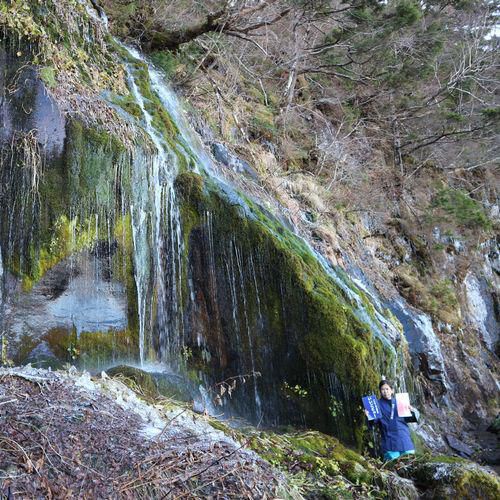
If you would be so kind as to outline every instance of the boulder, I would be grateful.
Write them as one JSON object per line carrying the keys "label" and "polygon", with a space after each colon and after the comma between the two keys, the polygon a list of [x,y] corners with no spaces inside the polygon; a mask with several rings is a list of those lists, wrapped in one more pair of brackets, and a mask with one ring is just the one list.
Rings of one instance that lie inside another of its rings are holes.
{"label": "boulder", "polygon": [[449,498],[494,500],[500,498],[500,482],[497,475],[489,469],[463,459],[446,456],[438,456],[418,459],[397,470],[399,474],[413,480],[416,485],[422,493],[422,498]]}
{"label": "boulder", "polygon": [[474,452],[474,450],[451,434],[445,435],[449,446],[462,457],[470,457]]}

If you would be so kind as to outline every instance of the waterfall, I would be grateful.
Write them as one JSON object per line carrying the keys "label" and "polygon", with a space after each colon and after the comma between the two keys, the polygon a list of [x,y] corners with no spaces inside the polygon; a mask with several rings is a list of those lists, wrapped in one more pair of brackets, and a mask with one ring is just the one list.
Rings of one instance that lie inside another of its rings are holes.
{"label": "waterfall", "polygon": [[[129,55],[146,65],[152,89],[174,121],[177,131],[175,155],[155,128],[144,97],[134,79],[133,65],[127,64],[130,88],[143,116],[141,125],[151,140],[155,150],[148,162],[133,168],[147,177],[139,191],[149,190],[149,199],[135,197],[133,214],[138,211],[143,216],[133,215],[134,257],[139,309],[140,348],[141,364],[152,344],[151,335],[155,336],[157,354],[172,366],[178,362],[186,333],[182,313],[188,305],[181,302],[183,286],[188,288],[187,300],[196,308],[192,279],[183,285],[182,258],[184,251],[180,215],[173,183],[178,171],[176,154],[183,156],[192,170],[208,177],[222,196],[240,209],[243,217],[255,219],[256,215],[248,202],[219,176],[199,137],[190,126],[178,98],[161,76],[136,50],[127,48]],[[262,399],[256,374],[263,369],[261,356],[255,350],[266,337],[264,312],[259,282],[262,278],[257,276],[253,253],[243,255],[235,237],[230,237],[224,245],[225,258],[221,260],[215,251],[214,214],[206,210],[202,217],[202,229],[205,241],[206,262],[205,277],[214,315],[218,317],[220,300],[230,303],[230,320],[232,324],[230,345],[240,354],[233,367],[241,373],[252,372],[251,382],[254,418],[259,419],[263,412]],[[401,339],[401,334],[393,323],[384,317],[384,306],[360,283],[355,283],[313,249],[306,240],[295,234],[294,238],[315,258],[325,272],[341,291],[355,315],[374,335],[389,353],[390,365],[385,367],[387,374],[394,378],[400,371],[401,357],[395,346]],[[221,357],[224,343],[221,326],[214,324],[216,339],[212,348]],[[196,325],[191,325],[196,331],[196,343],[200,348],[208,342]],[[269,229],[279,241],[283,236],[271,225]],[[153,308],[147,302],[155,303],[156,317],[152,318]],[[282,298],[282,316],[286,317],[285,305]],[[329,390],[334,389],[330,377]],[[250,318],[250,308],[256,313]],[[218,266],[222,266],[223,273],[218,272]],[[224,289],[228,297],[221,296]],[[404,376],[399,377],[404,385]]]}
{"label": "waterfall", "polygon": [[[124,313],[111,327],[99,318],[103,338],[115,359],[114,345],[109,346],[109,336],[122,328],[128,347],[115,357],[122,362],[138,361],[145,370],[153,361],[181,375],[189,375],[196,384],[204,382],[206,390],[225,379],[242,379],[232,402],[225,396],[229,412],[238,410],[257,421],[262,418],[278,422],[286,419],[290,406],[281,408],[281,418],[272,413],[279,407],[283,382],[307,385],[307,370],[323,369],[310,365],[307,345],[308,327],[313,324],[320,355],[323,331],[332,332],[342,341],[342,324],[311,321],[304,299],[320,317],[329,306],[326,302],[316,309],[314,300],[331,300],[357,336],[362,327],[353,318],[360,319],[391,353],[396,353],[391,341],[396,337],[390,322],[384,322],[382,307],[370,305],[370,298],[312,248],[295,230],[284,225],[280,217],[263,208],[260,202],[238,191],[238,187],[226,181],[197,134],[191,128],[178,98],[159,73],[135,50],[121,45],[120,55],[130,95],[106,93],[102,96],[127,123],[134,139],[125,144],[125,152],[91,128],[69,129],[64,168],[70,172],[69,202],[56,207],[66,220],[70,243],[54,262],[69,261],[71,281],[76,283],[83,266],[86,275],[95,274],[85,284],[93,302],[114,291],[103,277],[109,267],[125,287],[128,306],[114,308]],[[15,238],[31,239],[28,228],[34,218],[35,200],[5,214],[4,219],[10,217],[8,229],[12,233],[2,242],[5,260],[11,257]],[[183,191],[183,179],[201,183],[199,199],[192,201]],[[117,258],[94,251],[103,241],[117,246]],[[77,334],[97,332],[86,319],[78,316]],[[311,383],[333,390],[334,384],[324,384],[320,374],[315,373]],[[359,334],[357,342],[370,341],[372,336]],[[61,311],[61,303],[54,300],[54,314]],[[328,360],[334,371],[343,363]],[[45,222],[44,231],[50,234],[52,222]],[[32,175],[19,181],[26,184],[34,179]],[[89,252],[93,255],[91,260],[80,255]],[[88,239],[81,244],[82,230]],[[12,196],[13,203],[19,203],[19,197]],[[88,184],[82,189],[81,178]],[[307,421],[303,413],[298,419]]]}
{"label": "waterfall", "polygon": [[233,241],[233,248],[235,255],[240,287],[240,292],[243,302],[243,309],[244,321],[248,344],[251,366],[251,373],[253,380],[254,398],[256,409],[257,417],[260,418],[262,413],[262,409],[261,400],[258,392],[257,383],[257,379],[258,375],[255,360],[255,355],[251,329],[248,314],[248,307],[247,300],[246,283],[244,277],[243,266],[241,253]]}
{"label": "waterfall", "polygon": [[[139,341],[140,361],[143,366],[148,351],[152,345],[152,329],[157,329],[160,359],[176,365],[183,344],[182,309],[181,297],[183,284],[182,279],[182,266],[183,244],[179,207],[174,188],[174,181],[178,172],[178,160],[176,154],[154,126],[153,117],[147,108],[146,98],[142,94],[135,80],[134,69],[131,64],[126,64],[128,83],[132,94],[142,113],[141,126],[154,147],[150,154],[140,150],[136,156],[133,168],[134,186],[132,196],[133,202],[130,208],[132,215],[132,230],[134,246],[134,267],[139,314]],[[126,48],[131,56],[142,61],[138,53],[134,49]],[[148,68],[149,76],[158,78],[152,69]],[[153,300],[156,306],[154,312],[152,305]]]}

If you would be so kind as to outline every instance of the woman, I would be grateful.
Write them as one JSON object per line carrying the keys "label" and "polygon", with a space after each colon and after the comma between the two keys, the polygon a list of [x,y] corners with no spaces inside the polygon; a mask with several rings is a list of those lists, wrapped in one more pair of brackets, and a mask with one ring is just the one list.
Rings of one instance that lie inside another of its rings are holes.
{"label": "woman", "polygon": [[[384,460],[393,460],[403,455],[415,453],[415,447],[412,441],[409,428],[407,422],[417,422],[417,410],[410,406],[412,417],[399,417],[397,410],[396,400],[394,397],[394,391],[390,383],[386,380],[382,380],[379,384],[379,389],[382,396],[378,401],[382,416],[369,423],[378,423],[381,433],[382,441],[382,452]],[[368,416],[366,409],[365,412]]]}

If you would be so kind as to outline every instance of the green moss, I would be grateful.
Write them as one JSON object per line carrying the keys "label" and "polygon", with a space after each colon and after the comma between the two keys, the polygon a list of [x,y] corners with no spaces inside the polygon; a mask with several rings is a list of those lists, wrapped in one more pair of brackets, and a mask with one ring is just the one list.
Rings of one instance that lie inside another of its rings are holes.
{"label": "green moss", "polygon": [[480,498],[485,500],[490,499],[492,500],[500,498],[500,482],[497,476],[494,475],[485,471],[472,469],[462,474],[459,478],[455,486],[459,498]]}
{"label": "green moss", "polygon": [[436,300],[439,300],[440,304],[445,306],[447,308],[453,308],[457,306],[458,302],[453,284],[450,279],[444,279],[433,284],[433,285],[430,291]]}
{"label": "green moss", "polygon": [[164,109],[161,104],[157,103],[156,107],[152,107],[153,114],[153,118],[152,122],[154,127],[159,130],[163,130],[167,137],[176,137],[179,133],[178,129],[175,123],[171,118],[169,114]]}
{"label": "green moss", "polygon": [[26,269],[21,270],[17,269],[17,274],[22,280],[24,290],[29,291],[35,283],[39,281],[45,274],[49,270],[59,262],[73,253],[86,249],[90,249],[92,245],[96,242],[97,236],[95,232],[93,221],[87,220],[79,224],[77,218],[70,220],[64,215],[57,219],[49,230],[50,238],[46,243],[42,244],[41,248],[37,248],[34,243],[31,243],[29,249],[29,260]]}
{"label": "green moss", "polygon": [[140,107],[135,101],[131,95],[125,96],[116,95],[111,97],[111,102],[121,108],[130,115],[138,119],[142,119],[143,115]]}
{"label": "green moss", "polygon": [[203,179],[200,175],[193,172],[182,172],[177,177],[175,181],[175,189],[186,202],[194,205],[202,201],[204,184]]}
{"label": "green moss", "polygon": [[138,351],[138,342],[137,335],[132,331],[128,329],[119,331],[113,330],[105,332],[82,332],[78,336],[75,329],[69,330],[65,328],[53,328],[46,333],[42,338],[47,342],[55,356],[61,361],[72,363],[87,369],[92,369],[101,368],[109,363],[111,359],[135,359]]}
{"label": "green moss", "polygon": [[[179,130],[175,122],[170,115],[153,89],[149,74],[149,69],[146,63],[135,59],[130,60],[130,56],[128,54],[129,66],[133,72],[134,81],[138,88],[140,93],[144,100],[144,106],[147,112],[151,117],[151,123],[158,133],[176,156],[178,164],[178,168],[181,172],[187,170],[189,162],[193,160],[193,156],[188,145],[182,142],[183,140],[179,133]],[[142,110],[140,114],[135,104],[132,104],[133,110],[136,116],[142,118]],[[185,150],[188,152],[186,156]]]}
{"label": "green moss", "polygon": [[193,172],[186,171],[181,173],[175,178],[174,187],[179,197],[181,221],[183,229],[183,247],[184,247],[182,272],[184,277],[182,278],[183,288],[181,294],[183,304],[187,303],[188,295],[187,282],[188,284],[187,271],[189,252],[189,237],[194,228],[200,225],[201,221],[200,210],[200,205],[204,196],[204,185],[203,178],[199,175]]}
{"label": "green moss", "polygon": [[82,332],[76,342],[76,346],[79,351],[79,365],[85,368],[100,368],[109,364],[110,360],[117,359],[136,359],[138,352],[138,337],[136,332],[128,329],[118,331],[113,330],[105,332]]}
{"label": "green moss", "polygon": [[[216,266],[227,266],[227,245],[237,233],[237,247],[242,259],[262,258],[264,280],[246,289],[245,312],[238,310],[236,316],[242,319],[241,331],[259,329],[259,317],[265,317],[266,331],[271,332],[266,342],[270,350],[278,352],[290,343],[289,336],[294,335],[292,343],[294,360],[281,382],[302,387],[307,395],[302,398],[293,398],[295,406],[323,429],[335,429],[338,434],[361,445],[361,435],[356,431],[362,424],[362,416],[358,416],[357,403],[361,395],[376,388],[380,374],[394,371],[394,353],[371,333],[370,327],[358,320],[354,310],[357,306],[327,273],[305,243],[286,228],[267,211],[242,195],[226,195],[210,180],[205,180],[204,187],[200,176],[185,173],[177,178],[176,187],[181,203],[181,215],[186,254],[190,254],[191,234],[195,235],[197,245],[201,236],[198,229],[204,222],[205,213],[211,214],[212,233],[218,236],[213,243]],[[350,393],[347,401],[342,400],[342,411],[333,415],[329,408],[331,401],[322,381],[325,374],[334,374]],[[260,337],[255,334],[252,338],[255,364],[265,363],[259,351]],[[238,347],[242,359],[249,354],[244,341]],[[314,373],[316,382],[312,383],[305,375],[306,370]],[[375,322],[375,312],[365,296],[368,309]],[[228,341],[233,342],[232,333],[228,332]],[[288,395],[280,391],[281,397],[286,400]],[[255,289],[259,289],[259,299],[255,295]],[[254,249],[259,249],[257,258]]]}
{"label": "green moss", "polygon": [[211,427],[212,427],[217,430],[221,431],[228,435],[231,435],[231,429],[226,425],[220,421],[218,420],[212,419],[208,422]]}
{"label": "green moss", "polygon": [[116,59],[112,55],[104,42],[102,32],[96,25],[97,21],[90,16],[84,4],[74,0],[49,0],[42,2],[33,2],[25,0],[17,0],[0,4],[0,26],[37,47],[35,63],[43,66],[40,75],[49,87],[55,86],[60,76],[62,80],[78,80],[78,85],[87,85],[87,90],[96,95],[102,89],[109,88],[118,90],[124,88],[123,74]]}
{"label": "green moss", "polygon": [[426,462],[433,463],[457,464],[465,464],[470,463],[470,462],[463,458],[455,456],[445,455],[432,455],[425,458]]}
{"label": "green moss", "polygon": [[[10,267],[23,281],[24,290],[28,290],[44,276],[46,272],[63,259],[74,253],[90,249],[99,240],[109,240],[109,229],[113,230],[116,206],[117,175],[121,176],[119,189],[126,190],[130,187],[130,160],[125,147],[116,137],[98,128],[85,126],[77,120],[73,120],[68,124],[65,154],[64,158],[58,158],[46,167],[46,171],[40,180],[39,193],[42,202],[36,230],[26,250],[21,249]],[[70,218],[67,214],[79,214]],[[132,249],[129,243],[127,251]]]}
{"label": "green moss", "polygon": [[306,471],[317,479],[327,484],[341,476],[347,478],[351,483],[358,484],[364,483],[374,485],[381,481],[381,475],[375,466],[360,455],[342,445],[336,438],[314,431],[299,432],[288,434],[278,434],[270,432],[253,432],[246,429],[245,434],[250,434],[249,447],[258,453],[272,464],[286,471],[291,469],[296,473],[301,470]]}
{"label": "green moss", "polygon": [[498,476],[474,463],[457,457],[439,455],[434,457],[423,456],[404,464],[397,464],[393,465],[400,475],[413,479],[428,498],[446,498],[495,499],[500,497],[500,483]]}
{"label": "green moss", "polygon": [[178,60],[172,52],[168,51],[155,51],[150,55],[151,59],[155,65],[163,71],[167,77],[171,77],[174,75],[179,64]]}
{"label": "green moss", "polygon": [[42,67],[39,71],[40,77],[48,88],[54,88],[57,84],[56,78],[56,74],[54,68],[50,66]]}
{"label": "green moss", "polygon": [[131,331],[138,332],[137,297],[137,290],[134,275],[133,248],[132,223],[130,214],[118,217],[115,223],[113,236],[117,244],[117,250],[112,260],[113,270],[113,277],[121,282],[125,285],[127,293],[128,326]]}

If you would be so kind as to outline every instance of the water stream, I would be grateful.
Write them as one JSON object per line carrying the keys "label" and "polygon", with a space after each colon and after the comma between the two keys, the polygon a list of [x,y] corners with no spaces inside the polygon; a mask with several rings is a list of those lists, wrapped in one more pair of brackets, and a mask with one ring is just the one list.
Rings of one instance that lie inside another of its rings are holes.
{"label": "water stream", "polygon": [[[318,391],[327,391],[326,404],[350,397],[349,384],[332,373],[319,374],[319,368],[308,366],[304,340],[310,320],[301,300],[309,298],[300,288],[303,284],[295,278],[299,272],[283,255],[287,243],[296,258],[308,260],[313,274],[320,270],[328,276],[324,286],[340,302],[339,310],[352,312],[383,345],[391,360],[388,376],[401,370],[397,342],[401,336],[395,325],[384,317],[384,308],[371,293],[332,265],[292,228],[284,227],[278,206],[274,215],[225,180],[199,136],[191,127],[180,101],[158,71],[137,50],[121,45],[126,52],[122,58],[134,111],[132,116],[110,98],[109,102],[137,133],[137,141],[119,158],[107,158],[110,148],[82,136],[83,149],[72,151],[67,169],[74,173],[69,190],[70,202],[66,208],[71,252],[64,255],[62,267],[69,265],[67,290],[37,315],[34,328],[38,328],[46,311],[52,314],[50,329],[76,328],[76,334],[98,332],[105,338],[107,333],[125,330],[134,346],[125,350],[127,358],[120,359],[113,349],[111,361],[135,363],[147,370],[154,361],[183,380],[206,385],[197,391],[207,396],[215,383],[241,376],[233,401],[224,395],[224,410],[239,412],[252,419],[286,423],[290,412],[298,422],[307,423],[305,411],[286,399],[282,408],[284,383],[311,385]],[[179,174],[198,173],[203,180],[207,204],[203,205],[189,234],[183,234],[182,193],[175,190]],[[31,231],[26,228],[39,208],[32,201],[7,214],[10,232],[3,242],[2,255],[13,255],[15,237],[30,241]],[[72,307],[83,297],[76,289],[82,281],[96,314],[89,318],[74,315]],[[169,136],[158,126],[157,102],[165,108],[174,124]],[[117,257],[121,258],[118,280],[134,275],[132,280],[119,290],[113,279]],[[79,176],[88,167],[89,188],[80,198]],[[42,287],[35,286],[32,294],[37,299],[29,307],[47,303]],[[33,176],[21,179],[21,191],[29,194]],[[131,233],[115,233],[118,219]],[[76,251],[82,231],[87,234],[89,240]],[[16,325],[20,337],[25,326],[23,317]],[[253,240],[258,222],[263,233]],[[312,401],[318,404],[324,404],[324,394]],[[102,320],[103,313],[113,318],[110,324]],[[109,250],[101,254],[96,250],[101,244]],[[123,305],[125,294],[129,302],[129,310]],[[89,168],[82,155],[90,155]],[[18,247],[29,246],[22,241],[15,243]],[[108,179],[103,172],[107,168],[111,174]],[[224,219],[226,209],[232,219]],[[353,321],[352,315],[346,314],[347,321]],[[145,73],[149,89],[145,91]],[[127,268],[127,254],[132,262]]]}
{"label": "water stream", "polygon": [[[199,137],[191,127],[178,98],[157,70],[135,49],[125,47],[131,57],[147,65],[152,88],[174,121],[178,130],[177,143],[178,150],[174,153],[155,127],[145,99],[136,83],[133,64],[127,63],[128,82],[132,94],[142,113],[140,124],[153,144],[154,153],[149,154],[139,151],[135,154],[133,171],[134,185],[131,208],[133,232],[135,277],[138,300],[140,363],[144,364],[153,345],[157,346],[159,358],[173,366],[178,366],[186,335],[183,312],[189,306],[181,302],[182,282],[183,237],[178,203],[174,187],[174,180],[179,170],[177,155],[182,154],[195,172],[203,172],[217,185],[220,192],[242,207],[242,212],[250,217],[254,216],[242,197],[217,174],[211,159]],[[258,419],[263,410],[257,377],[259,369],[254,339],[264,334],[265,323],[254,257],[258,257],[258,250],[244,258],[237,243],[231,238],[227,243],[227,253],[224,263],[225,270],[222,276],[217,269],[213,229],[213,214],[207,210],[203,219],[204,233],[207,240],[208,266],[206,272],[213,303],[217,303],[221,277],[227,281],[235,341],[238,346],[246,345],[249,365],[238,363],[239,369],[252,374],[254,410]],[[394,376],[400,369],[400,361],[394,343],[401,338],[396,326],[384,317],[383,308],[366,289],[364,299],[354,283],[334,269],[328,261],[297,235],[317,259],[324,270],[346,295],[357,316],[393,354],[389,375]],[[188,301],[196,300],[192,288],[192,280],[187,280]],[[255,305],[258,322],[251,322],[247,312]],[[219,355],[224,341],[218,332],[217,350]],[[198,346],[206,342],[198,331]],[[369,312],[367,301],[371,303]]]}

